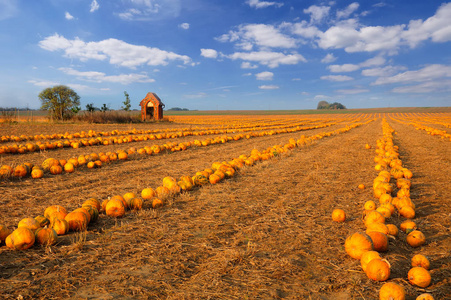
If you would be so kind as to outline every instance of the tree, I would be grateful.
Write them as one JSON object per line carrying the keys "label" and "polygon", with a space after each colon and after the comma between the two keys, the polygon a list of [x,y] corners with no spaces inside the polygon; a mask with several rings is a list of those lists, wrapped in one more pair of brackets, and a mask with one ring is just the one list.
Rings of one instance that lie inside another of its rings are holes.
{"label": "tree", "polygon": [[329,108],[329,104],[328,102],[323,100],[324,101],[320,101],[317,106],[317,109],[327,109]]}
{"label": "tree", "polygon": [[86,105],[86,110],[92,113],[93,112],[99,108],[96,108],[93,103],[90,103]]}
{"label": "tree", "polygon": [[120,108],[124,109],[122,110],[129,111],[131,107],[130,97],[129,99],[129,95],[125,90],[124,92],[125,98],[126,98],[123,103],[124,105],[124,106]]}
{"label": "tree", "polygon": [[105,112],[109,110],[109,107],[104,103],[100,109],[101,111],[105,113]]}
{"label": "tree", "polygon": [[59,85],[43,90],[38,96],[42,103],[41,108],[43,110],[47,110],[50,116],[55,119],[60,120],[64,120],[70,118],[75,112],[71,110],[76,109],[80,104],[80,98],[76,92],[68,87],[63,85]]}

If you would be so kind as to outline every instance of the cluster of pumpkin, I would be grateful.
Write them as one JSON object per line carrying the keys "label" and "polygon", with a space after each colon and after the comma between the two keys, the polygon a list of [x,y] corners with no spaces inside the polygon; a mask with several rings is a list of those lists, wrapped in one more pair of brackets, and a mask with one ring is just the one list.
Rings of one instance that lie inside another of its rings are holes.
{"label": "cluster of pumpkin", "polygon": [[[379,171],[378,175],[373,182],[374,197],[379,200],[379,207],[371,199],[364,204],[364,222],[366,229],[365,233],[357,232],[348,237],[345,242],[345,250],[352,257],[360,260],[362,269],[370,279],[377,281],[386,281],[390,275],[390,263],[378,253],[388,251],[389,238],[398,236],[398,227],[393,224],[386,224],[386,220],[394,214],[396,209],[400,215],[408,219],[400,224],[401,230],[407,233],[406,242],[413,247],[419,247],[425,243],[424,234],[416,229],[416,224],[411,220],[415,215],[415,206],[410,197],[410,191],[412,172],[402,166],[402,162],[399,157],[398,148],[393,142],[393,130],[384,118],[382,121],[383,139],[378,140],[375,160],[376,164],[375,169]],[[412,258],[412,266],[407,275],[410,284],[425,288],[431,283],[431,277],[428,271],[430,261],[424,256],[419,254]],[[405,292],[403,287],[394,283],[385,283],[380,291],[380,299],[405,300]],[[344,212],[334,211],[332,216],[335,221],[344,221],[345,217]],[[396,179],[397,195],[393,198],[394,187],[390,182],[392,178]],[[432,295],[420,295],[417,299],[433,299]],[[368,144],[365,148],[371,148]]]}
{"label": "cluster of pumpkin", "polygon": [[88,155],[81,155],[77,157],[73,157],[67,160],[63,159],[59,160],[52,158],[47,159],[39,166],[27,162],[13,167],[6,165],[0,166],[0,179],[11,178],[23,178],[29,176],[35,179],[42,178],[46,172],[55,175],[62,174],[63,172],[70,173],[74,172],[79,166],[86,165],[89,169],[101,167],[103,163],[107,163],[118,160],[127,160],[130,153],[133,153],[133,149],[129,149],[129,151],[120,150],[116,152],[98,153],[92,153]]}
{"label": "cluster of pumpkin", "polygon": [[[422,124],[417,121],[407,121],[405,122],[398,119],[393,119],[400,123],[414,126],[416,130],[423,130],[427,132],[427,134],[434,136],[439,136],[443,139],[447,139],[447,140],[451,141],[451,134],[444,130],[442,130],[428,126]],[[444,126],[446,127],[450,124],[444,123],[440,123]]]}

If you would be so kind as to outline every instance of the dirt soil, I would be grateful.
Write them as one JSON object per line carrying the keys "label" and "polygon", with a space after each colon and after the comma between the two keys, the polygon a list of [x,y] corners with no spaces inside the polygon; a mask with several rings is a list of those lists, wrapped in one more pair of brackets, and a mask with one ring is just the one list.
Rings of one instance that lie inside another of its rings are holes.
{"label": "dirt soil", "polygon": [[[129,212],[122,219],[113,219],[102,214],[97,222],[89,226],[86,233],[73,233],[60,237],[58,244],[50,247],[35,246],[25,251],[10,250],[3,244],[0,248],[0,299],[344,299],[377,299],[382,283],[369,280],[357,262],[344,252],[344,240],[353,232],[366,230],[361,218],[365,201],[373,199],[372,183],[377,174],[374,161],[376,140],[382,137],[381,117],[372,122],[342,134],[324,138],[307,147],[294,149],[273,159],[240,169],[233,178],[174,197],[162,209],[154,210],[147,205],[139,212]],[[41,180],[26,179],[0,182],[0,223],[12,228],[24,217],[41,215],[47,206],[58,203],[72,210],[91,197],[101,200],[113,195],[128,192],[139,193],[145,187],[157,187],[165,176],[193,175],[216,161],[229,160],[254,149],[264,150],[270,146],[287,143],[289,139],[333,130],[344,126],[333,127],[250,139],[190,149],[180,152],[136,159],[91,170],[86,169],[58,176],[47,176]],[[429,291],[437,299],[451,299],[451,142],[389,119],[389,124],[395,129],[394,142],[399,148],[403,164],[413,172],[411,191],[417,214],[415,220],[427,239],[427,244],[414,249],[405,242],[406,233],[400,232],[398,238],[390,240],[389,251],[381,254],[392,264],[390,280],[406,288],[407,300],[413,300],[424,291]],[[406,281],[411,257],[419,252],[430,258],[432,283],[427,289],[415,288]],[[46,155],[64,158],[91,151],[84,148],[59,150]],[[348,217],[345,223],[335,223],[330,219],[333,208],[344,208]],[[23,134],[26,124],[2,128],[2,134]],[[42,160],[42,153],[24,154],[22,160]],[[398,226],[404,219],[396,215],[387,221]],[[100,152],[119,148],[115,146],[101,146]],[[29,134],[41,132],[41,127],[27,129]],[[60,131],[76,132],[83,129],[71,127]],[[357,188],[361,182],[367,187],[364,191]],[[19,156],[1,159],[15,161]],[[364,149],[368,142],[374,149]]]}

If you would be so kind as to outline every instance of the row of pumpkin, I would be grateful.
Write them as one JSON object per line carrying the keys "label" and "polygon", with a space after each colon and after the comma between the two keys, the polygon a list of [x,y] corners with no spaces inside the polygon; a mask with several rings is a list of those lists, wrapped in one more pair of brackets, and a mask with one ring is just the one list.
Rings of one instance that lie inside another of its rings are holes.
{"label": "row of pumpkin", "polygon": [[101,167],[105,163],[120,160],[127,160],[136,153],[142,155],[154,155],[162,153],[181,151],[185,150],[193,146],[198,146],[198,147],[224,143],[246,139],[286,133],[290,133],[328,127],[336,124],[334,123],[324,123],[326,124],[304,127],[298,127],[289,129],[285,129],[257,132],[251,132],[246,134],[224,135],[213,138],[207,138],[203,140],[195,140],[191,142],[184,142],[178,143],[172,142],[168,142],[162,145],[155,144],[151,146],[146,146],[138,149],[131,147],[126,150],[119,150],[115,152],[107,152],[93,153],[67,159],[58,160],[53,158],[47,158],[39,167],[27,162],[20,164],[14,167],[7,165],[0,166],[0,179],[24,178],[30,176],[35,179],[42,178],[46,172],[55,176],[64,172],[71,173],[80,166],[86,165],[89,169]]}
{"label": "row of pumpkin", "polygon": [[52,205],[46,208],[43,214],[36,217],[28,217],[20,221],[16,229],[12,231],[6,226],[0,224],[0,242],[4,241],[7,247],[18,250],[24,250],[30,248],[36,243],[44,245],[51,245],[56,243],[59,235],[64,235],[71,231],[85,231],[89,224],[96,221],[100,212],[110,217],[120,218],[124,216],[127,210],[140,210],[146,206],[156,209],[164,205],[168,199],[181,193],[190,191],[194,188],[209,184],[216,184],[225,179],[233,177],[237,171],[245,166],[251,166],[260,161],[268,160],[297,147],[303,147],[309,145],[322,138],[343,133],[362,125],[362,123],[357,123],[352,125],[329,132],[320,133],[309,137],[301,136],[298,140],[290,139],[285,145],[276,145],[261,151],[253,149],[249,155],[243,155],[226,162],[214,162],[211,167],[197,172],[192,176],[182,176],[178,181],[170,175],[164,178],[162,184],[155,189],[150,187],[142,190],[140,197],[131,192],[122,195],[115,195],[101,202],[94,198],[87,199],[80,207],[68,212],[66,208],[60,205]]}
{"label": "row of pumpkin", "polygon": [[[419,121],[413,121],[397,119],[393,119],[400,123],[408,125],[414,126],[416,130],[421,130],[426,131],[426,133],[432,136],[438,136],[442,138],[443,139],[451,141],[451,134],[446,131],[447,130],[442,130],[432,127],[421,124]],[[445,123],[443,124],[450,125],[446,123]]]}
{"label": "row of pumpkin", "polygon": [[[398,215],[407,219],[400,224],[400,229],[407,234],[406,241],[411,247],[419,247],[425,243],[425,235],[417,229],[416,224],[412,220],[415,216],[415,206],[410,197],[411,179],[413,175],[411,171],[404,167],[399,156],[399,148],[393,142],[393,129],[384,118],[382,122],[383,138],[377,141],[377,145],[375,161],[375,170],[379,172],[373,183],[373,196],[378,199],[379,205],[371,200],[365,202],[363,215],[366,232],[357,232],[349,236],[345,242],[345,250],[352,258],[359,259],[363,270],[370,279],[383,282],[389,279],[391,271],[390,263],[381,257],[380,252],[388,251],[390,238],[396,239],[399,234],[398,226],[391,224],[386,224],[386,220],[391,218],[397,210]],[[412,285],[424,288],[430,285],[431,279],[429,271],[429,261],[424,255],[418,254],[412,257],[410,270],[407,275],[407,279]],[[379,300],[405,300],[406,291],[402,286],[393,282],[387,282],[379,290]],[[415,299],[420,300],[431,300],[434,296],[424,292]],[[396,186],[397,190],[396,197],[391,197],[395,189],[392,179],[396,180]]]}

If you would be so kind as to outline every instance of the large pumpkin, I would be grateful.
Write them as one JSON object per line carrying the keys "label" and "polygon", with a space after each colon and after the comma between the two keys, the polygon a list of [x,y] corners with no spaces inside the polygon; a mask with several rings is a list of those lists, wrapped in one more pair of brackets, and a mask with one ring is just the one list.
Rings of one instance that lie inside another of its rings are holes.
{"label": "large pumpkin", "polygon": [[35,235],[33,231],[26,227],[20,227],[15,230],[6,238],[5,243],[7,247],[18,250],[24,250],[29,248],[33,246],[35,242]]}
{"label": "large pumpkin", "polygon": [[418,247],[424,244],[426,240],[425,236],[424,235],[421,231],[415,230],[408,234],[406,239],[408,244],[413,247]]}
{"label": "large pumpkin", "polygon": [[111,201],[110,199],[106,205],[105,210],[105,211],[108,216],[119,218],[125,215],[125,207],[123,203],[120,199],[111,199]]}
{"label": "large pumpkin", "polygon": [[56,243],[58,239],[58,236],[56,232],[53,228],[39,228],[35,233],[36,242],[39,244],[49,246],[47,245],[52,245]]}
{"label": "large pumpkin", "polygon": [[59,205],[54,205],[47,207],[44,212],[44,216],[49,219],[50,219],[50,215],[54,212],[58,212],[60,211],[65,213],[66,215],[67,213],[67,211],[63,206]]}
{"label": "large pumpkin", "polygon": [[430,263],[427,257],[423,255],[419,254],[417,254],[412,257],[411,262],[412,267],[422,267],[428,270],[430,266]]}
{"label": "large pumpkin", "polygon": [[429,272],[429,271],[424,268],[420,267],[414,267],[409,270],[408,275],[408,279],[411,284],[420,287],[425,288],[430,285],[431,281],[431,276]]}
{"label": "large pumpkin", "polygon": [[39,228],[41,227],[39,222],[35,219],[30,217],[29,218],[25,218],[21,220],[18,224],[18,227],[26,227],[32,231],[34,232],[35,231]]}
{"label": "large pumpkin", "polygon": [[379,292],[379,300],[405,300],[405,293],[406,295],[405,289],[401,286],[395,283],[391,282],[386,282],[381,288]]}
{"label": "large pumpkin", "polygon": [[65,219],[68,223],[69,227],[69,230],[74,231],[84,231],[87,229],[88,221],[86,213],[79,211],[72,211],[66,215]]}
{"label": "large pumpkin", "polygon": [[379,259],[375,259],[371,260],[367,265],[365,273],[371,279],[377,281],[384,281],[388,279],[390,275],[390,267],[389,263],[385,260]]}
{"label": "large pumpkin", "polygon": [[375,251],[367,251],[365,252],[364,252],[360,260],[363,271],[366,271],[366,268],[369,262],[374,259],[381,259],[379,252]]}
{"label": "large pumpkin", "polygon": [[64,219],[54,218],[51,223],[50,227],[54,229],[58,236],[67,234],[69,230],[69,223]]}
{"label": "large pumpkin", "polygon": [[388,250],[388,244],[389,244],[387,235],[381,232],[373,231],[371,232],[367,232],[367,233],[370,237],[373,243],[373,246],[374,250],[381,252],[384,252]]}
{"label": "large pumpkin", "polygon": [[373,244],[371,238],[365,233],[363,233],[357,232],[348,237],[345,242],[345,250],[347,254],[356,259],[360,259],[364,252],[373,250]]}

